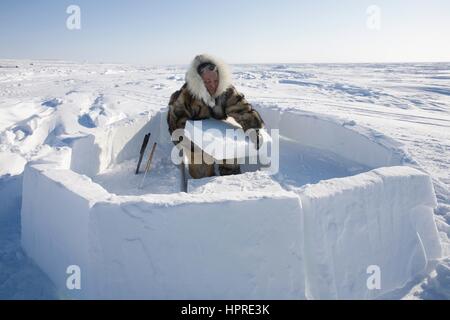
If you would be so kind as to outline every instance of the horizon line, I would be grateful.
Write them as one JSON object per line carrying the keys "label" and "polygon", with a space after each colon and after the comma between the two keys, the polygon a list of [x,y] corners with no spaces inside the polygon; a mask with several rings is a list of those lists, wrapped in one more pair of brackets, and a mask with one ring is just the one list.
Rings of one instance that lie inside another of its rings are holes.
{"label": "horizon line", "polygon": [[[419,60],[397,61],[394,60],[390,61],[360,61],[356,62],[346,61],[326,61],[304,62],[238,62],[240,63],[229,62],[226,64],[239,66],[240,65],[272,65],[281,64],[294,65],[335,64],[362,64],[360,65],[369,64],[413,64],[424,63],[429,64],[450,63],[450,60],[447,61],[443,60]],[[92,60],[77,60],[71,59],[49,58],[8,58],[0,57],[0,61],[7,61],[5,60],[14,61],[49,61],[86,64],[102,64],[121,65],[140,66],[144,65],[153,66],[184,66],[189,65],[191,61],[187,63],[161,63],[129,62],[96,61]]]}

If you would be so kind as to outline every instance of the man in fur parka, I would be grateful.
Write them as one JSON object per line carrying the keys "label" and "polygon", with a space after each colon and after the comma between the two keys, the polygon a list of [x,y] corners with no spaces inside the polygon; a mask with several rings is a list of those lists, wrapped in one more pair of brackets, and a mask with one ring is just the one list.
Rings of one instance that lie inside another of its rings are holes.
{"label": "man in fur parka", "polygon": [[[264,123],[258,112],[254,110],[244,97],[244,95],[238,92],[231,82],[231,76],[228,66],[220,60],[209,55],[203,54],[195,57],[191,64],[189,69],[186,74],[186,82],[181,89],[172,94],[170,99],[168,116],[167,120],[170,134],[179,129],[184,129],[187,120],[199,120],[211,118],[222,120],[231,117],[246,131],[249,129],[259,129],[263,127]],[[198,159],[198,153],[202,151],[195,147],[190,154],[189,172],[192,177],[196,179],[215,175],[214,164],[210,164],[212,161],[205,161],[206,154],[202,153],[201,159],[203,159],[202,163],[194,163],[193,158]],[[224,163],[219,165],[219,171],[220,175],[240,174],[240,168],[238,164],[232,164]]]}

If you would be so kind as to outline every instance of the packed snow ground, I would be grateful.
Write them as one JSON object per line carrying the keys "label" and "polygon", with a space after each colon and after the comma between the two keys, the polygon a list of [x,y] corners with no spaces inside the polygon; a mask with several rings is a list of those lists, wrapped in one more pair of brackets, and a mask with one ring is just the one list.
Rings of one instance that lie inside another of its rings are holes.
{"label": "packed snow ground", "polygon": [[[125,118],[166,105],[171,93],[181,87],[184,82],[185,66],[148,67],[102,64],[85,64],[50,61],[24,61],[0,60],[0,197],[2,204],[0,211],[0,298],[57,298],[50,280],[24,255],[20,245],[20,216],[21,174],[26,163],[46,155],[54,148],[64,145],[82,132],[91,132],[93,128],[105,126]],[[276,105],[282,108],[297,108],[347,118],[349,124],[356,123],[372,128],[405,144],[414,160],[432,176],[439,204],[435,213],[445,256],[450,254],[450,64],[429,64],[311,65],[242,65],[233,67],[235,84],[252,103],[264,106]],[[403,290],[393,294],[391,298],[450,298],[450,263],[448,257],[440,263],[427,279],[419,279]],[[96,178],[108,185],[108,179],[117,179],[118,175],[106,173]],[[305,157],[314,157],[312,153],[306,153]]]}

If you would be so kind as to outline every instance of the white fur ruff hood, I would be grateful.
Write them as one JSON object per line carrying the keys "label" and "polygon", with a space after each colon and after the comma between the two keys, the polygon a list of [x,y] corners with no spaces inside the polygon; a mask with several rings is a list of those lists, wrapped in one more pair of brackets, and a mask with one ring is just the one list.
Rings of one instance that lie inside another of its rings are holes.
{"label": "white fur ruff hood", "polygon": [[[195,57],[191,64],[189,69],[186,74],[186,81],[188,89],[193,96],[204,101],[208,105],[212,107],[215,105],[215,99],[226,91],[231,85],[231,76],[229,68],[224,62],[219,59],[212,56],[206,54],[202,54]],[[217,66],[219,78],[219,84],[216,93],[212,96],[210,95],[205,86],[201,77],[198,73],[197,68],[205,62],[209,62],[214,64]]]}

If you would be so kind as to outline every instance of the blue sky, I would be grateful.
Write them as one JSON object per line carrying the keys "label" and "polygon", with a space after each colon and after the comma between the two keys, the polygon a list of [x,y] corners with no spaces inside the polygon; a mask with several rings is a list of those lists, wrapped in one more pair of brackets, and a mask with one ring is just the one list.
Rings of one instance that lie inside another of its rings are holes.
{"label": "blue sky", "polygon": [[[144,64],[181,64],[189,62],[195,54],[205,52],[216,54],[233,63],[308,62],[388,62],[421,61],[450,61],[450,0],[370,0],[334,0],[312,1],[290,0],[229,0],[225,1],[203,0],[107,0],[86,1],[44,0],[27,1],[21,0],[0,0],[0,58],[57,59],[99,62],[118,62]],[[66,28],[67,8],[71,3],[81,7],[81,30],[71,31]],[[370,5],[377,5],[381,10],[380,30],[371,30],[365,25],[368,18],[366,11]]]}

